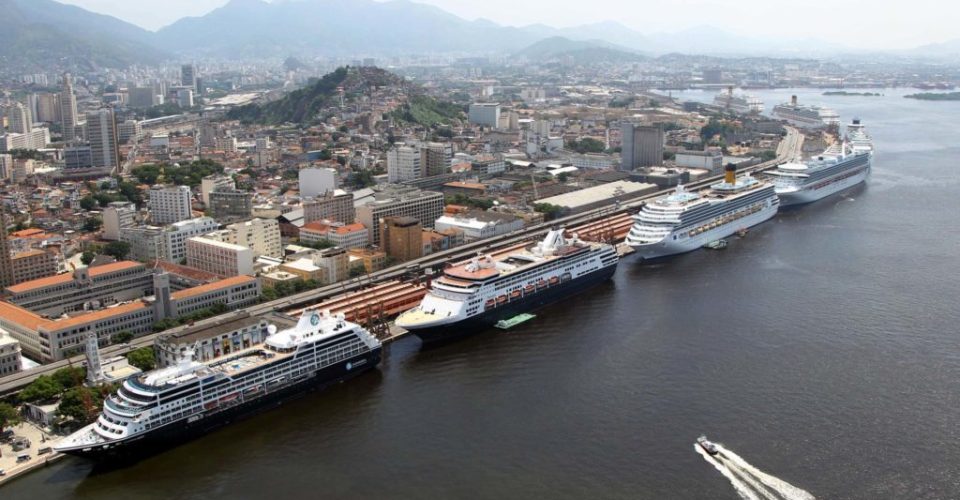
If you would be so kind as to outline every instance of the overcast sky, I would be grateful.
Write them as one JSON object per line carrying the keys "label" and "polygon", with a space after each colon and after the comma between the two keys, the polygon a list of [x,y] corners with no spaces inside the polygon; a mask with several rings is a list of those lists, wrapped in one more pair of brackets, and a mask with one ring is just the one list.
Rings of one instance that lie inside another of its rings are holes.
{"label": "overcast sky", "polygon": [[[516,26],[537,23],[564,27],[613,19],[643,33],[674,32],[697,26],[710,25],[741,35],[804,37],[816,38],[854,48],[897,49],[960,38],[960,5],[946,0],[790,0],[594,0],[574,2],[559,0],[417,0],[424,3],[435,5],[466,19],[486,18],[501,24]],[[59,0],[97,12],[109,14],[149,29],[154,30],[187,16],[198,16],[225,4],[228,0]]]}

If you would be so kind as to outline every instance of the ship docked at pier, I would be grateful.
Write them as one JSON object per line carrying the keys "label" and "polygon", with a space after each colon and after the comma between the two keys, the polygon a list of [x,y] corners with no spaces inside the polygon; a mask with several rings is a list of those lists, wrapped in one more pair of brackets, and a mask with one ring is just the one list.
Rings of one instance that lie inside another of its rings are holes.
{"label": "ship docked at pier", "polygon": [[714,105],[733,112],[744,114],[757,113],[761,113],[764,109],[763,101],[759,98],[751,95],[734,92],[733,87],[729,87],[726,91],[721,92],[714,97]]}
{"label": "ship docked at pier", "polygon": [[680,184],[675,192],[646,203],[634,217],[635,222],[625,241],[644,259],[653,259],[691,251],[759,224],[771,218],[777,213],[779,202],[772,183],[759,180],[748,175],[737,177],[735,167],[730,165],[726,167],[725,180],[712,185],[707,189],[695,192],[688,191]]}
{"label": "ship docked at pier", "polygon": [[114,459],[150,453],[202,434],[242,416],[278,403],[307,390],[318,388],[343,380],[375,367],[381,359],[381,344],[375,337],[357,324],[345,321],[344,316],[309,310],[302,315],[295,326],[278,332],[272,325],[264,342],[206,362],[194,361],[192,352],[186,352],[177,364],[142,374],[124,381],[118,390],[105,399],[102,412],[96,421],[59,441],[53,448],[58,452],[94,458]]}
{"label": "ship docked at pier", "polygon": [[832,146],[815,158],[804,162],[780,164],[775,170],[764,173],[773,182],[782,207],[810,203],[864,182],[871,170],[873,147],[872,141],[858,118],[847,126],[847,135],[844,142]]}
{"label": "ship docked at pier", "polygon": [[797,95],[793,95],[790,102],[776,105],[772,112],[772,117],[786,121],[790,124],[804,129],[817,130],[832,126],[836,126],[840,123],[838,114],[831,109],[817,106],[801,105],[797,102]]}
{"label": "ship docked at pier", "polygon": [[529,248],[523,245],[505,249],[492,255],[478,256],[445,269],[443,275],[433,281],[428,292],[418,306],[402,314],[396,321],[396,325],[412,332],[426,342],[435,342],[455,339],[493,326],[498,323],[564,298],[608,280],[615,271],[619,258],[614,246],[604,243],[586,242],[579,240],[575,234],[569,239],[565,238],[563,229],[549,231],[542,241]]}

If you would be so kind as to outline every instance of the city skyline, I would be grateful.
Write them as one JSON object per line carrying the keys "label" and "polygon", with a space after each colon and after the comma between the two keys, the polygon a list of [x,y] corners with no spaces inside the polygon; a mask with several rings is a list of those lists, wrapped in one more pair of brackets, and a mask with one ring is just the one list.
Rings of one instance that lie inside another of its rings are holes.
{"label": "city skyline", "polygon": [[[623,0],[605,0],[558,9],[540,1],[517,3],[501,0],[491,0],[482,4],[449,0],[422,0],[414,3],[428,4],[467,20],[485,19],[501,25],[519,27],[540,24],[560,28],[614,21],[646,35],[705,31],[706,27],[738,36],[759,39],[774,37],[802,40],[818,40],[832,45],[835,50],[904,50],[958,39],[952,21],[955,16],[944,15],[942,11],[951,7],[924,0],[907,10],[902,3],[884,0],[867,5],[859,1],[842,3],[814,0],[797,9],[785,2],[762,2],[758,0],[742,0],[734,4],[712,0],[682,0],[665,9],[653,4],[640,6]],[[98,13],[106,14],[154,31],[185,17],[201,16],[227,4],[229,0],[145,0],[134,3],[117,0],[61,0]]]}

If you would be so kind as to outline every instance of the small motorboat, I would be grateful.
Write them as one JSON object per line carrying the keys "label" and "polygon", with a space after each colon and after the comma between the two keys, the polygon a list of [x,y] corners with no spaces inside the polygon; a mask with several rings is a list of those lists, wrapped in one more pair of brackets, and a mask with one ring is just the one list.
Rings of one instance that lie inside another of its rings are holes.
{"label": "small motorboat", "polygon": [[710,455],[713,456],[717,455],[719,453],[719,449],[716,444],[710,441],[704,436],[697,437],[697,444],[705,451]]}
{"label": "small motorboat", "polygon": [[743,238],[748,234],[749,230],[746,228],[740,228],[736,233],[738,237]]}

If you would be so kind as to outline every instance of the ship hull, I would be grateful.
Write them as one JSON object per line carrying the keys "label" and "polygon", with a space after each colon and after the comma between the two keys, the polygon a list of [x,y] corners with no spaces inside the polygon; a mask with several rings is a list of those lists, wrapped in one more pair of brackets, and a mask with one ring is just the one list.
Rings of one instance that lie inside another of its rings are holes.
{"label": "ship hull", "polygon": [[146,457],[177,446],[237,420],[271,409],[314,390],[320,390],[334,384],[347,380],[374,368],[379,364],[381,357],[381,347],[322,369],[307,378],[257,398],[209,415],[192,422],[187,419],[178,421],[125,440],[72,449],[63,449],[57,450],[63,453],[95,460],[108,465],[122,465],[136,459]]}
{"label": "ship hull", "polygon": [[612,277],[616,269],[617,264],[613,264],[577,279],[567,281],[541,291],[510,302],[504,305],[456,322],[420,328],[409,327],[410,331],[422,340],[424,344],[439,344],[456,340],[492,328],[498,321],[507,320],[519,314],[532,311],[545,306],[559,301],[607,281]]}
{"label": "ship hull", "polygon": [[656,259],[689,252],[700,248],[707,244],[730,236],[742,229],[753,227],[766,221],[776,215],[779,204],[771,203],[758,212],[721,226],[704,232],[692,237],[681,236],[674,240],[673,233],[669,234],[661,241],[647,244],[631,245],[642,260]]}
{"label": "ship hull", "polygon": [[869,174],[870,168],[868,167],[853,175],[842,178],[829,181],[830,183],[816,190],[813,186],[804,187],[794,191],[777,192],[782,207],[796,206],[814,202],[852,187],[865,181]]}

